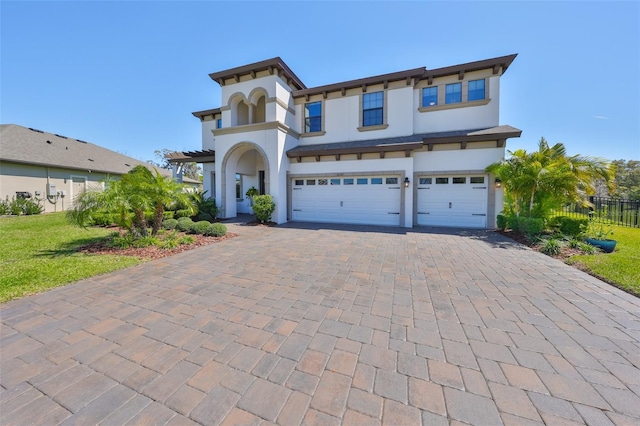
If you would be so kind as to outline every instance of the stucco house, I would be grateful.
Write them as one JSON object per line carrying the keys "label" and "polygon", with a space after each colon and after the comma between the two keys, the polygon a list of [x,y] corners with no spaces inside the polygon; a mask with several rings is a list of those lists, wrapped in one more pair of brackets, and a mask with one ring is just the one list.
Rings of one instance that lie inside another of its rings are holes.
{"label": "stucco house", "polygon": [[[46,213],[65,210],[72,206],[74,198],[82,191],[94,185],[99,185],[108,177],[116,179],[139,164],[155,170],[152,165],[88,142],[13,124],[2,124],[0,128],[0,197],[4,200],[8,195],[9,199],[20,193],[25,193],[43,200]],[[190,179],[185,179],[185,183],[198,186],[200,182]],[[159,169],[164,176],[172,177],[171,171]]]}
{"label": "stucco house", "polygon": [[480,228],[492,228],[502,207],[503,195],[499,182],[485,171],[486,166],[504,158],[507,139],[521,136],[521,130],[499,123],[500,80],[515,58],[516,54],[435,69],[419,68],[310,88],[279,57],[210,74],[210,78],[221,86],[222,98],[220,107],[192,113],[202,122],[202,150],[177,154],[172,162],[197,161],[203,163],[204,188],[215,196],[223,217],[234,217],[241,212],[251,212],[245,194],[251,186],[274,197],[276,203],[275,222],[298,221],[367,224],[408,227],[423,225]]}

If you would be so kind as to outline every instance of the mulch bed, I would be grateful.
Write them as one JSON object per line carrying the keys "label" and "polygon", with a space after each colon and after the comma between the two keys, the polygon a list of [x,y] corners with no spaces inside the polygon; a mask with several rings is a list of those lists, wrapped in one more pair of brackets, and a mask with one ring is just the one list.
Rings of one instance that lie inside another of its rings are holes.
{"label": "mulch bed", "polygon": [[195,239],[195,242],[191,244],[184,244],[172,249],[165,249],[154,246],[143,247],[141,248],[132,247],[124,249],[112,247],[109,247],[107,241],[101,241],[93,243],[80,247],[78,251],[82,253],[95,254],[100,254],[132,256],[147,260],[158,259],[184,252],[195,248],[229,239],[237,236],[237,234],[231,233],[227,233],[225,236],[217,237],[198,235],[189,235]]}

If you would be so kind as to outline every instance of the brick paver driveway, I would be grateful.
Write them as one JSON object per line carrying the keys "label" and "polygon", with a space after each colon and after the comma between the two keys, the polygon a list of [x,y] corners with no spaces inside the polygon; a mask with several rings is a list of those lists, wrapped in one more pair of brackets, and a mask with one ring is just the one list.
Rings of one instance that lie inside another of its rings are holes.
{"label": "brick paver driveway", "polygon": [[435,425],[460,422],[476,424],[640,424],[640,300],[544,255],[522,248],[491,232],[406,231],[363,227],[336,228],[289,225],[275,228],[231,227],[237,238],[2,305],[0,424],[259,424],[359,424]]}

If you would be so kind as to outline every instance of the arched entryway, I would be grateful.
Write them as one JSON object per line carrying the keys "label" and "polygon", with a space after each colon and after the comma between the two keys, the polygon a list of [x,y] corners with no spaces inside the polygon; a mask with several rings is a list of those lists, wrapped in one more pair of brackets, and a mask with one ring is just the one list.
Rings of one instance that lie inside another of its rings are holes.
{"label": "arched entryway", "polygon": [[260,146],[250,142],[243,142],[233,146],[224,156],[221,166],[221,191],[220,204],[222,208],[221,216],[228,218],[236,217],[238,213],[251,213],[250,203],[245,194],[250,187],[255,187],[261,194],[269,193],[269,162],[266,154]]}

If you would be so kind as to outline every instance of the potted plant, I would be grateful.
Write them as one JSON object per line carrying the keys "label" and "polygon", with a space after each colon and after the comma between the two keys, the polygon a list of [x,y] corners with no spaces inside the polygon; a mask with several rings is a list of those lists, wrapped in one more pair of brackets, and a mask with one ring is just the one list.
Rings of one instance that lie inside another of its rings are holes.
{"label": "potted plant", "polygon": [[606,209],[596,217],[592,211],[589,215],[589,223],[586,232],[586,242],[599,248],[606,253],[610,253],[614,251],[617,241],[613,239],[607,238],[613,234],[613,228],[610,222],[606,217]]}
{"label": "potted plant", "polygon": [[253,206],[253,198],[258,195],[259,195],[259,191],[254,187],[252,185],[247,191],[245,195],[246,195],[246,198],[250,200],[250,206]]}

